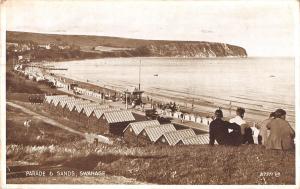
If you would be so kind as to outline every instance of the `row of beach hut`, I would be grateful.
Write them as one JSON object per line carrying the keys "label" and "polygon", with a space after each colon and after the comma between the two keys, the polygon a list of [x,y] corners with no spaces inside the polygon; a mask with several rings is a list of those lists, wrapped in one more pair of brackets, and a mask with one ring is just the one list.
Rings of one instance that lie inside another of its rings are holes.
{"label": "row of beach hut", "polygon": [[98,92],[92,91],[84,88],[78,87],[74,87],[74,92],[85,95],[101,99],[103,99],[103,94],[102,94]]}
{"label": "row of beach hut", "polygon": [[173,124],[161,124],[156,120],[149,120],[147,121],[135,122],[131,123],[125,128],[123,132],[125,141],[132,144],[140,145],[159,144],[163,144],[172,146],[180,144],[185,145],[209,144],[209,138],[208,134],[196,135],[194,131],[191,129],[176,130]]}
{"label": "row of beach hut", "polygon": [[125,141],[132,144],[142,145],[157,144],[163,144],[172,146],[180,144],[186,145],[193,144],[208,144],[209,138],[207,134],[201,135],[196,135],[194,131],[191,129],[176,130],[173,124],[161,124],[156,120],[144,120],[138,121],[131,111],[121,109],[117,107],[112,107],[87,100],[66,95],[56,95],[52,96],[45,96],[44,107],[45,109],[55,115],[67,118],[71,120],[77,121],[83,124],[89,132],[93,133],[108,134],[112,134],[124,137]]}
{"label": "row of beach hut", "polygon": [[185,121],[189,121],[201,124],[208,126],[209,126],[209,124],[214,120],[210,117],[206,117],[198,116],[194,114],[183,113],[178,111],[174,112],[169,111],[165,111],[162,113],[166,116],[178,119],[183,119]]}
{"label": "row of beach hut", "polygon": [[104,95],[99,92],[93,91],[76,86],[75,87],[71,89],[71,84],[65,81],[65,79],[59,78],[53,76],[48,74],[42,73],[40,69],[35,67],[26,67],[23,71],[21,65],[19,65],[14,67],[15,71],[17,71],[23,74],[29,78],[30,80],[41,81],[46,80],[53,83],[54,86],[58,88],[63,88],[67,90],[73,90],[74,88],[74,92],[84,95],[94,97],[100,99],[102,99]]}
{"label": "row of beach hut", "polygon": [[45,109],[55,115],[67,118],[71,120],[77,121],[81,123],[87,128],[87,131],[96,133],[107,134],[122,135],[125,127],[130,123],[136,121],[136,119],[132,112],[128,110],[122,110],[117,107],[113,107],[86,100],[79,98],[72,97],[67,95],[56,95],[54,96],[45,96],[44,107]]}

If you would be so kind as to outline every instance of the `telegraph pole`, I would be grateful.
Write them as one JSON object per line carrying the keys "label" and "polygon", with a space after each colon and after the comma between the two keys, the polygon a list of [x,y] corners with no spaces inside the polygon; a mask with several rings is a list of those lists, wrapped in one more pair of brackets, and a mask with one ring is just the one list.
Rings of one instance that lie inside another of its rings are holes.
{"label": "telegraph pole", "polygon": [[127,92],[125,90],[125,105],[126,111],[128,109],[128,105],[127,96]]}
{"label": "telegraph pole", "polygon": [[139,69],[139,88],[138,88],[140,92],[140,86],[141,72],[141,60],[140,58]]}

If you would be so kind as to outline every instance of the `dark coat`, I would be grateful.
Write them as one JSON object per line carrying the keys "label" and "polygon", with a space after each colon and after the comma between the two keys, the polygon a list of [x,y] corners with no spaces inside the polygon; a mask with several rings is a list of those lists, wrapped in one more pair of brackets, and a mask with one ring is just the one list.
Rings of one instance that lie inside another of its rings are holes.
{"label": "dark coat", "polygon": [[287,121],[279,118],[276,118],[267,124],[267,129],[270,129],[270,134],[266,142],[266,148],[269,149],[276,149],[287,150],[294,149],[294,144],[295,132]]}
{"label": "dark coat", "polygon": [[[239,145],[241,142],[241,129],[239,125],[235,123],[230,123],[219,118],[217,118],[210,123],[209,130],[209,136],[210,140],[209,144],[212,145],[214,144],[215,140],[216,140],[218,144],[223,145]],[[232,129],[233,131],[230,133],[229,134],[228,129]]]}

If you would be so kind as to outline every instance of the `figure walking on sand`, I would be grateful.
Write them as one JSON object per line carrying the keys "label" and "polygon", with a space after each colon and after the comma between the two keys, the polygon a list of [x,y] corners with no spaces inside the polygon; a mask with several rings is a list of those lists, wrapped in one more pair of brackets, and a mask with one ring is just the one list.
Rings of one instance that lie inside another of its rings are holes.
{"label": "figure walking on sand", "polygon": [[295,132],[288,122],[284,119],[286,119],[286,111],[282,109],[277,109],[275,112],[275,118],[269,122],[266,126],[266,128],[270,130],[270,134],[266,141],[265,145],[267,149],[290,150],[292,150],[295,148],[294,141],[295,136]]}

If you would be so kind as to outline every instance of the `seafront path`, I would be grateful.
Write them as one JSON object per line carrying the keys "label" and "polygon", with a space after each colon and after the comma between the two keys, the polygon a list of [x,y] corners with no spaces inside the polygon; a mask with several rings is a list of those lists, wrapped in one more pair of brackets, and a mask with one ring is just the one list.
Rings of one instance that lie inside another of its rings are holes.
{"label": "seafront path", "polygon": [[[89,100],[94,102],[103,103],[109,104],[109,105],[114,107],[118,107],[122,109],[125,109],[125,104],[119,101],[114,102],[108,101],[104,101],[101,99],[94,97],[86,95],[80,95],[74,94],[72,90],[68,90],[64,88],[59,88],[57,89],[65,93],[79,97],[84,99]],[[184,120],[182,123],[181,120],[182,119],[172,118],[171,123],[179,125],[183,127],[189,128],[197,130],[204,132],[208,132],[209,131],[209,127],[206,125],[189,121]],[[145,116],[145,112],[142,111],[137,109],[130,108],[130,111],[140,115]],[[151,106],[150,104],[146,104],[145,107],[146,108]]]}

